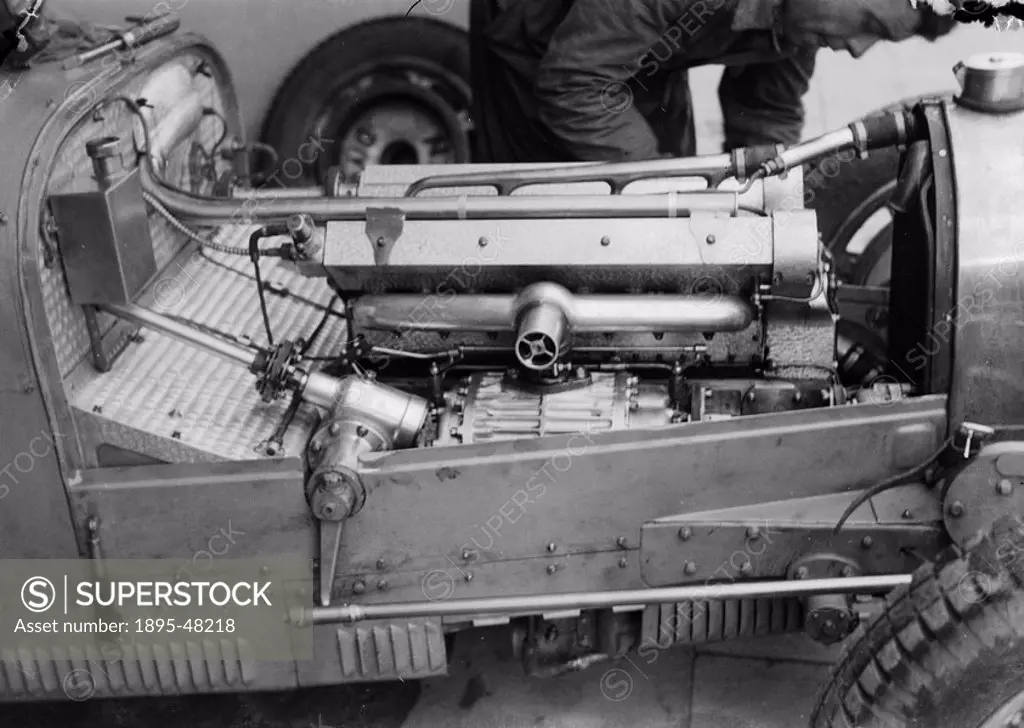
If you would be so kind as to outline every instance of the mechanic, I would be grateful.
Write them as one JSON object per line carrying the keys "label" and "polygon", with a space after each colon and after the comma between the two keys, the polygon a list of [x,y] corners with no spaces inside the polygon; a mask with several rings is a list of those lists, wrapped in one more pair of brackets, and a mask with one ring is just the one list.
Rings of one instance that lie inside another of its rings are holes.
{"label": "mechanic", "polygon": [[726,65],[718,91],[725,121],[725,150],[761,144],[799,142],[804,121],[803,95],[808,91],[818,49],[825,46],[859,57],[878,40],[901,41],[917,35],[933,40],[950,32],[956,20],[938,15],[923,3],[914,8],[908,0],[471,0],[476,162],[625,161],[696,154],[696,137],[687,69],[708,64]]}

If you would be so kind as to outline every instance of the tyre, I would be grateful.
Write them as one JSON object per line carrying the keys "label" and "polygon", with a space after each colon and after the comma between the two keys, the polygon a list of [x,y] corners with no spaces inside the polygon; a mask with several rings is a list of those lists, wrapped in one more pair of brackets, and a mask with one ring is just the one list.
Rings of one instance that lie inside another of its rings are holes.
{"label": "tyre", "polygon": [[924,566],[915,574],[912,585],[890,595],[885,612],[857,634],[838,665],[812,716],[812,728],[1018,728],[1024,724],[1024,564],[1018,557],[1024,547],[1020,519],[1006,518],[997,529],[962,557],[952,556],[943,563]]}
{"label": "tyre", "polygon": [[[288,159],[297,159],[303,171],[277,175],[280,182],[292,186],[323,185],[329,168],[339,165],[345,182],[356,182],[362,170],[370,164],[444,164],[470,161],[470,71],[468,35],[456,28],[427,18],[391,18],[352,27],[322,43],[296,67],[278,91],[263,128],[262,141],[277,150],[283,168]],[[315,154],[307,143],[311,137],[322,141]]]}
{"label": "tyre", "polygon": [[[805,168],[805,198],[807,207],[816,211],[823,241],[832,254],[840,280],[856,285],[888,286],[891,263],[892,229],[893,217],[888,207],[899,175],[900,152],[896,149],[886,149],[869,153],[867,158],[840,162],[837,170],[835,161],[828,158]],[[912,105],[927,97],[922,95],[879,109],[877,113]]]}

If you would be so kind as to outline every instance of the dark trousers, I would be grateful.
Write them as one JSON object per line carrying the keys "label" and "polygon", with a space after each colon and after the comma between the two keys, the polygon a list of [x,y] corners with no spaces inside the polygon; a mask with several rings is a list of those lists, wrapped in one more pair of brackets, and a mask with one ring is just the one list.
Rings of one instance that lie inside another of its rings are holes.
{"label": "dark trousers", "polygon": [[[470,32],[473,97],[473,161],[480,163],[534,163],[579,161],[567,153],[531,111],[536,108],[528,82],[515,74],[490,47],[484,32],[499,12],[498,0],[470,0]],[[630,83],[638,106],[659,140],[662,155],[691,156],[696,153],[696,138],[691,98],[686,70],[670,72],[656,79],[636,79]]]}

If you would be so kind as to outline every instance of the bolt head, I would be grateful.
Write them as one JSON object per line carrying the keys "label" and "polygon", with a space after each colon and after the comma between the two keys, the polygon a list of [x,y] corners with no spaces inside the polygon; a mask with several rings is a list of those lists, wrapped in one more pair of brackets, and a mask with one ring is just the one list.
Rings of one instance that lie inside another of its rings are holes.
{"label": "bolt head", "polygon": [[1012,481],[1004,478],[999,481],[997,485],[997,492],[1002,496],[1008,496],[1012,494],[1014,489]]}
{"label": "bolt head", "polygon": [[365,592],[366,587],[365,582],[361,581],[357,581],[353,586],[353,592],[357,594],[361,594]]}
{"label": "bolt head", "polygon": [[693,562],[687,562],[684,566],[684,573],[689,576],[696,574],[697,570],[697,565]]}

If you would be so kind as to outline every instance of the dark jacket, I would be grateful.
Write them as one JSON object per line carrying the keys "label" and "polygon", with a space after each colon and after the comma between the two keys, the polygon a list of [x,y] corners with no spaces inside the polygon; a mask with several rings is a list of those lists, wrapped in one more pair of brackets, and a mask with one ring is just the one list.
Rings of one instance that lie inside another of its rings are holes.
{"label": "dark jacket", "polygon": [[797,143],[805,120],[801,98],[809,89],[817,48],[786,47],[774,32],[778,0],[473,0],[471,24],[473,38],[478,156],[479,161],[619,161],[694,154],[695,150],[692,111],[685,70],[701,65],[722,64],[726,66],[718,91],[725,119],[725,148],[770,143]]}

